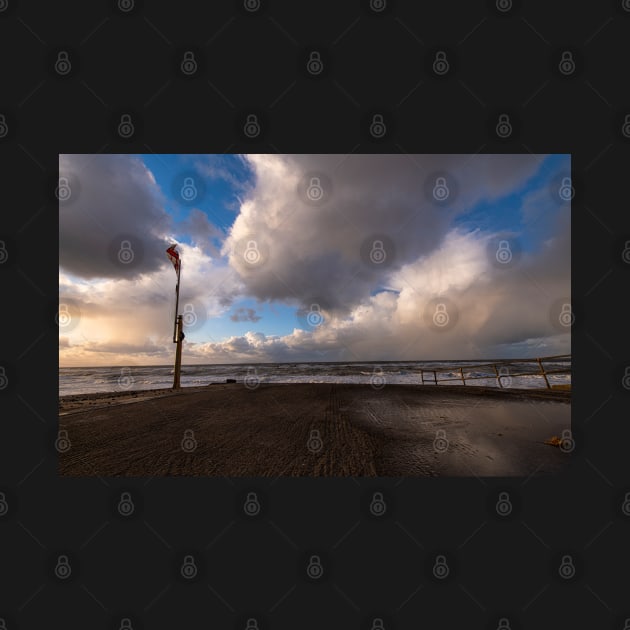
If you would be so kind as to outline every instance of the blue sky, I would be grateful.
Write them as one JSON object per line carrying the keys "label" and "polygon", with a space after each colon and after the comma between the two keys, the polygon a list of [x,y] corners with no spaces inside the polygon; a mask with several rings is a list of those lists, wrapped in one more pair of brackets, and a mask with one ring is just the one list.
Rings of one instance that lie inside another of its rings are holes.
{"label": "blue sky", "polygon": [[[195,363],[219,359],[306,360],[322,348],[349,352],[359,360],[402,357],[410,339],[418,337],[417,353],[432,353],[418,358],[470,357],[470,347],[486,353],[509,352],[509,347],[566,348],[568,336],[553,326],[553,302],[570,294],[570,204],[557,193],[571,169],[570,155],[524,156],[382,156],[164,155],[145,154],[127,156],[60,156],[60,176],[66,171],[81,196],[60,211],[60,290],[81,312],[83,326],[59,343],[68,363],[112,361],[111,348],[118,348],[117,361],[156,362],[170,356],[168,311],[176,276],[161,250],[172,239],[181,244],[183,265],[182,290],[203,314],[203,324],[187,330],[187,342]],[[99,214],[99,227],[116,241],[119,234],[135,235],[144,254],[142,266],[112,267],[111,240],[109,261],[98,260],[99,242],[84,243],[86,210]],[[440,338],[423,329],[421,311],[443,294],[460,312],[460,329]],[[128,294],[147,317],[142,345],[123,340],[122,325],[113,309],[114,295]],[[536,283],[545,318],[514,316],[514,294],[527,294]],[[427,193],[435,172],[446,173],[453,195],[445,203],[435,203]],[[366,259],[366,242],[384,238],[391,255],[381,267]],[[254,236],[260,243],[264,263],[254,269],[243,265],[242,248]],[[520,264],[496,265],[491,247],[507,237]],[[314,300],[320,301],[325,323],[313,330],[303,316]],[[481,312],[475,291],[484,304],[505,304],[503,319],[492,322],[489,314]],[[305,199],[303,187],[315,177],[325,188],[323,199]],[[101,205],[100,188],[111,178],[110,205]],[[545,279],[545,265],[554,267],[553,279]]]}

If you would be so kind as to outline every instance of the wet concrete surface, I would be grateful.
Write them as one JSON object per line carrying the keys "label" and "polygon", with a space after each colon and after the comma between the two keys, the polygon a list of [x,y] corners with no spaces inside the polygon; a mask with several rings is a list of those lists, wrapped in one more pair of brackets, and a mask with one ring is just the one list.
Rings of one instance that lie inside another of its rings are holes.
{"label": "wet concrete surface", "polygon": [[[368,385],[298,384],[262,384],[253,391],[236,382],[178,392],[134,393],[110,399],[103,395],[63,401],[59,428],[67,430],[72,447],[60,456],[60,474],[77,476],[152,476],[175,475],[198,476],[339,476],[452,477],[527,476],[560,472],[567,466],[570,455],[544,441],[571,427],[570,393],[541,390],[502,390],[468,387],[389,385],[377,390]],[[184,443],[185,436],[193,435],[193,442]]]}

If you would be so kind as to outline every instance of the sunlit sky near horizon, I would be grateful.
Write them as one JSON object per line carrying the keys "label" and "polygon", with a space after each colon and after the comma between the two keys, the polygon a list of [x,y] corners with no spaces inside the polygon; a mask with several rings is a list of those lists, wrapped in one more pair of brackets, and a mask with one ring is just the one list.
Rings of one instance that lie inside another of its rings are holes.
{"label": "sunlit sky near horizon", "polygon": [[173,362],[174,346],[172,342],[176,274],[164,250],[177,241],[182,259],[180,310],[185,320],[184,364],[326,361],[431,360],[530,357],[570,353],[570,331],[563,316],[570,301],[570,155],[60,155],[59,366],[165,365]]}

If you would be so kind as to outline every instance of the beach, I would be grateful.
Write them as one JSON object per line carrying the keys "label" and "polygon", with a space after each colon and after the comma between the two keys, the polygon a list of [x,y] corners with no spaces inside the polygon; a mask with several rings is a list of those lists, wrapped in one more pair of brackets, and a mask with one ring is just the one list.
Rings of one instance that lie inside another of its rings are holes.
{"label": "beach", "polygon": [[300,383],[285,384],[262,383],[252,389],[240,382],[183,388],[93,393],[59,397],[59,429],[67,432],[68,447],[59,454],[59,473],[70,476],[210,476],[243,477],[317,476],[419,477],[524,476],[558,473],[566,468],[571,454],[544,442],[571,428],[570,391],[542,389],[525,390],[443,385],[386,385],[381,388],[363,384]]}

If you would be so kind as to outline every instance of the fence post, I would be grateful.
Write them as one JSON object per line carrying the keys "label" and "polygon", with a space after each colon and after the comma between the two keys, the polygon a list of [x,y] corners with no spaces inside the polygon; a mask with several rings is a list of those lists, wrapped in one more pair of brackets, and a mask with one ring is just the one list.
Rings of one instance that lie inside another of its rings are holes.
{"label": "fence post", "polygon": [[437,377],[437,373],[436,370],[433,370],[435,385],[439,384],[438,383]]}
{"label": "fence post", "polygon": [[461,379],[462,377],[463,385],[467,384],[465,382],[465,380],[463,371],[463,367],[460,367]]}
{"label": "fence post", "polygon": [[500,388],[503,388],[502,383],[500,378],[499,373],[497,369],[496,364],[493,364],[493,367],[495,371],[497,381]]}
{"label": "fence post", "polygon": [[545,380],[547,388],[551,388],[548,379],[547,375],[543,367],[542,362],[540,358],[536,358],[539,365],[541,373],[543,376]]}

